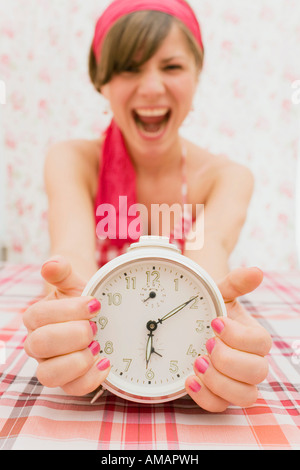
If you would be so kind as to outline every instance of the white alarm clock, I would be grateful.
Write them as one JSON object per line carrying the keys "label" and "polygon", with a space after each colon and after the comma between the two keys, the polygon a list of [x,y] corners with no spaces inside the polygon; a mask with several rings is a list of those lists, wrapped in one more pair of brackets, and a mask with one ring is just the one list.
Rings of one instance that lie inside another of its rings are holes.
{"label": "white alarm clock", "polygon": [[85,288],[82,295],[93,296],[101,302],[101,310],[94,319],[98,328],[96,339],[101,346],[100,356],[109,358],[112,367],[102,387],[118,396],[131,401],[142,403],[161,403],[176,399],[186,394],[185,381],[188,376],[194,374],[193,365],[196,357],[207,353],[205,344],[213,335],[210,321],[219,316],[226,316],[226,306],[215,282],[199,265],[183,255],[175,245],[170,243],[167,237],[143,236],[138,242],[131,245],[126,253],[110,261],[97,271]]}

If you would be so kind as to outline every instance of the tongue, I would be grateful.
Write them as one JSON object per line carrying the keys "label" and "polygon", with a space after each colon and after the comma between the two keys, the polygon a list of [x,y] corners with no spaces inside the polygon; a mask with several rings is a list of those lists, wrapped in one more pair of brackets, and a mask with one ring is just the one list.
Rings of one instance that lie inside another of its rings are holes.
{"label": "tongue", "polygon": [[159,131],[160,127],[160,125],[158,124],[143,124],[142,122],[142,125],[145,131],[148,132],[152,132],[154,133]]}

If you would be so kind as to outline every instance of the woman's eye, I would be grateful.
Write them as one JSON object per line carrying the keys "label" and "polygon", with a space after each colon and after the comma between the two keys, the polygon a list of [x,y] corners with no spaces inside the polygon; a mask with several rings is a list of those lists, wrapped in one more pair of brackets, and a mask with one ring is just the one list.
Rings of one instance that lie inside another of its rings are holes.
{"label": "woman's eye", "polygon": [[133,73],[133,74],[141,72],[139,71],[141,70],[137,67],[133,66],[131,66],[127,67],[124,71],[124,72],[129,73]]}
{"label": "woman's eye", "polygon": [[167,66],[166,65],[166,70],[178,70],[182,69],[182,66],[178,64],[171,64]]}

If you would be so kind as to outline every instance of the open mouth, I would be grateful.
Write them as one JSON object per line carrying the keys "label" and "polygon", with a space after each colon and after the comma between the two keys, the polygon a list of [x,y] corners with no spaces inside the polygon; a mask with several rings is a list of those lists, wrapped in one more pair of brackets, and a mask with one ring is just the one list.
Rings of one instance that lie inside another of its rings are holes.
{"label": "open mouth", "polygon": [[156,108],[154,109],[148,108],[139,109],[133,110],[133,116],[138,129],[141,133],[147,137],[156,137],[161,135],[165,129],[171,115],[171,110],[168,108]]}

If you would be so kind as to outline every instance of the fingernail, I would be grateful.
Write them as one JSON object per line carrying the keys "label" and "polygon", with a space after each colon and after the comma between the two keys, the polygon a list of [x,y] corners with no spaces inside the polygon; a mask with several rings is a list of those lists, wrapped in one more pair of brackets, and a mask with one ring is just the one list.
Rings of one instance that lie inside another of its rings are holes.
{"label": "fingernail", "polygon": [[216,333],[220,334],[224,328],[225,326],[223,322],[218,317],[211,322],[212,327]]}
{"label": "fingernail", "polygon": [[88,347],[91,351],[94,357],[95,356],[100,352],[100,346],[98,342],[96,341],[92,341]]}
{"label": "fingernail", "polygon": [[193,379],[191,383],[190,382],[189,387],[192,391],[192,392],[197,393],[201,390],[201,386],[197,381]]}
{"label": "fingernail", "polygon": [[47,260],[42,266],[43,269],[46,265],[47,265],[51,263],[57,263],[60,261],[53,259],[49,259],[51,260]]}
{"label": "fingernail", "polygon": [[195,366],[198,371],[199,372],[203,374],[204,374],[207,369],[209,365],[208,361],[203,357],[198,357],[195,362]]}
{"label": "fingernail", "polygon": [[95,335],[96,334],[98,330],[97,326],[95,322],[89,321],[91,322],[89,322],[93,332],[94,337]]}
{"label": "fingernail", "polygon": [[88,304],[88,309],[90,313],[94,313],[100,310],[101,306],[100,302],[96,299],[92,299]]}
{"label": "fingernail", "polygon": [[213,338],[209,339],[206,343],[206,348],[209,354],[211,354],[213,349],[215,345],[215,338]]}
{"label": "fingernail", "polygon": [[105,358],[101,360],[97,365],[98,370],[102,371],[107,369],[110,365],[110,361],[106,358]]}

